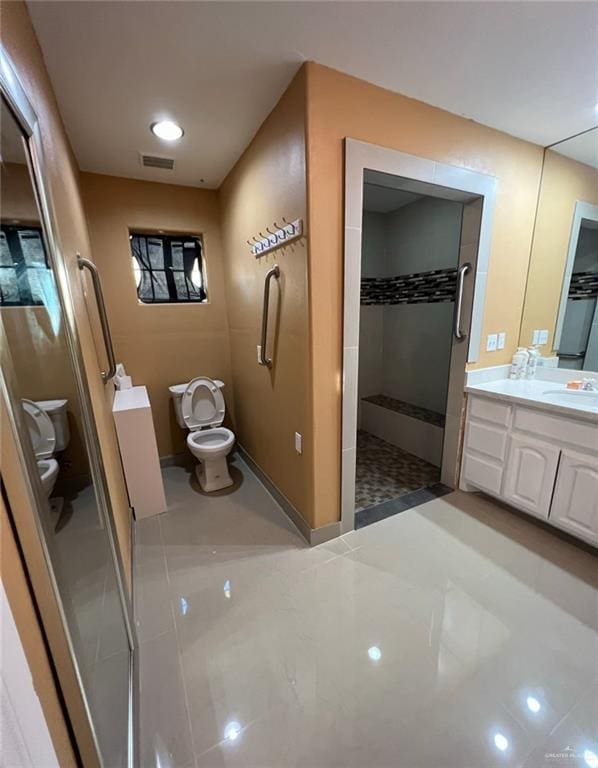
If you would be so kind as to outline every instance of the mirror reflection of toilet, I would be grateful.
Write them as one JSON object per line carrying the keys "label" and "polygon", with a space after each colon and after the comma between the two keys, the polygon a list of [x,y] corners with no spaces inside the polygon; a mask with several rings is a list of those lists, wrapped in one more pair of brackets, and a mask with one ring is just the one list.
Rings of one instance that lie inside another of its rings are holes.
{"label": "mirror reflection of toilet", "polygon": [[228,468],[227,457],[235,443],[235,434],[230,430],[221,426],[225,415],[225,404],[221,390],[224,386],[223,382],[205,377],[198,377],[186,384],[172,385],[169,389],[174,402],[177,421],[181,428],[188,429],[187,446],[191,452],[199,461],[196,471],[201,488],[207,492],[217,491],[233,484]]}
{"label": "mirror reflection of toilet", "polygon": [[59,471],[59,464],[53,456],[67,447],[70,439],[70,434],[66,409],[67,399],[48,400],[35,402],[27,399],[22,399],[22,405],[28,430],[35,456],[44,495],[49,498],[53,490]]}

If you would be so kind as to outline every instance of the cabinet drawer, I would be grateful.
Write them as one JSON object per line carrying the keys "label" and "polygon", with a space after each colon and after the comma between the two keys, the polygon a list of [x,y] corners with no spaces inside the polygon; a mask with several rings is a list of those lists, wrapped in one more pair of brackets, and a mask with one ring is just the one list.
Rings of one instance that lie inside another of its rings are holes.
{"label": "cabinet drawer", "polygon": [[530,433],[534,435],[550,438],[562,443],[563,442],[598,453],[598,425],[574,420],[568,417],[559,417],[531,409],[516,407],[513,424],[513,429]]}
{"label": "cabinet drawer", "polygon": [[487,455],[501,461],[504,459],[508,433],[506,429],[488,424],[475,421],[469,421],[466,434],[466,450],[470,450]]}
{"label": "cabinet drawer", "polygon": [[477,456],[466,452],[464,456],[464,460],[463,477],[466,482],[480,489],[495,495],[500,493],[502,479],[503,469],[502,465],[498,465],[490,459],[482,456]]}
{"label": "cabinet drawer", "polygon": [[470,395],[469,398],[469,407],[468,409],[470,418],[479,419],[494,423],[503,427],[508,427],[510,420],[512,406],[504,403],[489,399]]}

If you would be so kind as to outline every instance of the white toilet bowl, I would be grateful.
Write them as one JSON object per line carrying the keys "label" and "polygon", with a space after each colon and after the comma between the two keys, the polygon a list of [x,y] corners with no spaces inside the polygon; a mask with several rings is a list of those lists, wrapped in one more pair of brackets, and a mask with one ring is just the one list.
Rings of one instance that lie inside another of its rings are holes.
{"label": "white toilet bowl", "polygon": [[230,486],[233,482],[228,471],[227,458],[235,442],[235,434],[230,430],[223,427],[217,427],[190,433],[187,438],[187,445],[190,451],[200,462],[196,470],[199,482],[203,490],[207,492],[218,490]]}
{"label": "white toilet bowl", "polygon": [[228,468],[227,457],[234,445],[235,436],[232,431],[221,426],[225,413],[225,405],[221,390],[223,383],[204,377],[197,377],[185,385],[173,385],[169,389],[174,401],[177,420],[180,426],[190,430],[186,443],[190,451],[198,460],[196,472],[201,488],[207,492],[220,490],[233,484]]}
{"label": "white toilet bowl", "polygon": [[38,459],[37,464],[43,492],[48,499],[49,498],[53,490],[59,471],[59,466],[57,461],[52,458],[39,460]]}
{"label": "white toilet bowl", "polygon": [[35,456],[42,488],[47,498],[51,497],[59,471],[59,464],[53,456],[56,452],[64,450],[68,445],[70,437],[66,407],[67,399],[36,401],[22,399],[22,405],[25,419]]}

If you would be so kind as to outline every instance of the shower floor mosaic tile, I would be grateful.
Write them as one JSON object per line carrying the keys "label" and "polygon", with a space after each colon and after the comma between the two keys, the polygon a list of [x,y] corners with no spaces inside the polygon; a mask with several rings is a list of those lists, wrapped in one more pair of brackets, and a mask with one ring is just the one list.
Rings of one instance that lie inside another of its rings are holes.
{"label": "shower floor mosaic tile", "polygon": [[402,496],[413,491],[438,484],[440,479],[440,468],[433,465],[363,430],[359,430],[357,436],[355,509],[358,511]]}

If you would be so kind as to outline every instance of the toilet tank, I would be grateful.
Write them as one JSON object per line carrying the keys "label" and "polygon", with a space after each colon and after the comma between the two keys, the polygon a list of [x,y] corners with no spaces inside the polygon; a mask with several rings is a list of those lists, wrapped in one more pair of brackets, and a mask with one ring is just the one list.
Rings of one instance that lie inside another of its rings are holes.
{"label": "toilet tank", "polygon": [[70,432],[68,420],[67,409],[68,399],[54,399],[52,400],[36,401],[36,405],[48,415],[54,428],[56,440],[56,444],[55,451],[62,451],[68,446],[70,439]]}
{"label": "toilet tank", "polygon": [[[175,413],[178,425],[183,429],[187,428],[183,418],[181,409],[182,397],[189,383],[188,381],[187,383],[173,385],[169,386],[169,391],[174,403]],[[214,378],[214,382],[221,390],[224,386],[224,382]]]}

